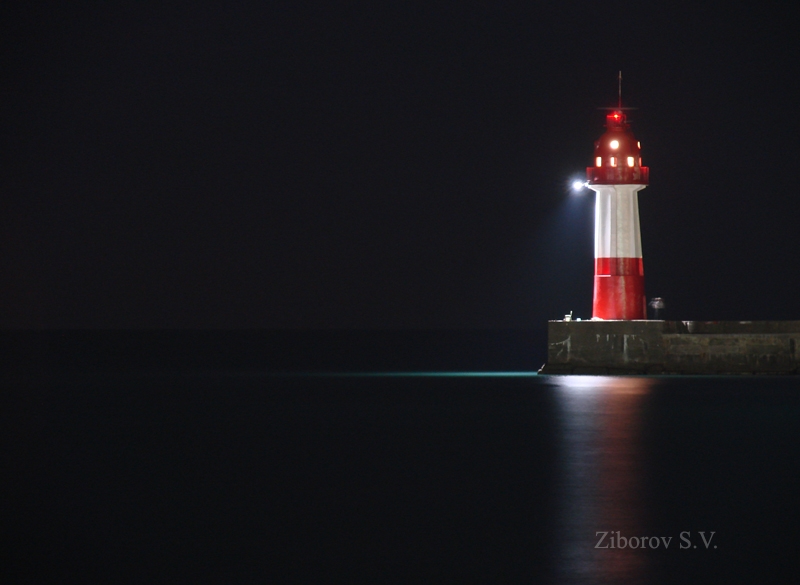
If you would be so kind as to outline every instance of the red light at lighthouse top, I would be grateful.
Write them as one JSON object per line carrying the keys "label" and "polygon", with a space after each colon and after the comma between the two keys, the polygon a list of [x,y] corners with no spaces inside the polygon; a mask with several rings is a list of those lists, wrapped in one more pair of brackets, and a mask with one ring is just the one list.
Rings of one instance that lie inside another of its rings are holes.
{"label": "red light at lighthouse top", "polygon": [[618,107],[606,115],[606,131],[595,144],[595,154],[594,166],[587,168],[587,180],[589,184],[649,184],[649,168],[641,165],[641,147],[631,131],[625,115],[621,106],[621,75],[620,78],[620,99]]}

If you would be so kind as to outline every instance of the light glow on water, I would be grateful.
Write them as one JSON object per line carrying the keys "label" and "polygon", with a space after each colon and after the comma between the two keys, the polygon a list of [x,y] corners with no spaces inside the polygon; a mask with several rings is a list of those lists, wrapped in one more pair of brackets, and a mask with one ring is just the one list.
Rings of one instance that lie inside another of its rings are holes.
{"label": "light glow on water", "polygon": [[571,376],[561,376],[553,377],[556,385],[566,390],[573,390],[592,391],[599,390],[606,386],[610,378],[606,376],[594,376],[575,375]]}
{"label": "light glow on water", "polygon": [[643,484],[642,471],[642,414],[644,397],[658,381],[648,378],[601,376],[554,376],[560,413],[561,447],[560,499],[558,529],[560,582],[593,582],[644,583],[648,568],[646,558],[631,549],[599,550],[595,548],[597,531],[617,530],[624,534],[641,534],[646,514],[646,503],[640,496]]}

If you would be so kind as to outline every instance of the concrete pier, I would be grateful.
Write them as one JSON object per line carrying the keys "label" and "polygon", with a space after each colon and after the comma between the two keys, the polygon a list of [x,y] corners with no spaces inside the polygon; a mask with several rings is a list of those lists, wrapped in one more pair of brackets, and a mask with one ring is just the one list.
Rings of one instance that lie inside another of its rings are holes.
{"label": "concrete pier", "polygon": [[589,375],[696,374],[722,375],[727,374],[800,374],[800,321],[656,321],[637,320],[633,321],[549,321],[548,326],[548,361],[539,372],[543,374],[585,374]]}

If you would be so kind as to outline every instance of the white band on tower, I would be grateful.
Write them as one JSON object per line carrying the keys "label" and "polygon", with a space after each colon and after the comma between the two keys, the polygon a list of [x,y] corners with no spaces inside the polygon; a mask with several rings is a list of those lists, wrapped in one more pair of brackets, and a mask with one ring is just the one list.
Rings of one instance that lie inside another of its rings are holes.
{"label": "white band on tower", "polygon": [[638,199],[637,193],[647,185],[626,184],[608,185],[595,184],[587,186],[597,193],[596,198],[595,229],[595,258],[642,258],[641,235],[639,221]]}

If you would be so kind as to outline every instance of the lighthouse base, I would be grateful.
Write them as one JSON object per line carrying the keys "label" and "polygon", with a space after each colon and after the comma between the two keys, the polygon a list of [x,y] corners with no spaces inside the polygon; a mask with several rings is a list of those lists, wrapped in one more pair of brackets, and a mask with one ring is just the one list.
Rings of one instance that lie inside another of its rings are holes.
{"label": "lighthouse base", "polygon": [[644,276],[636,274],[626,275],[595,275],[594,280],[593,311],[593,317],[605,320],[644,320],[647,316],[647,309],[644,288]]}
{"label": "lighthouse base", "polygon": [[705,322],[691,321],[643,321],[549,321],[548,326],[548,362],[540,369],[541,374],[634,375],[687,374],[723,375],[728,374],[800,374],[800,321]]}

